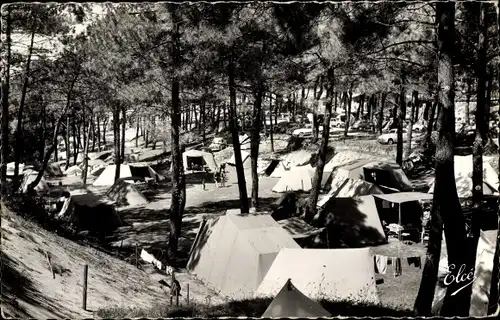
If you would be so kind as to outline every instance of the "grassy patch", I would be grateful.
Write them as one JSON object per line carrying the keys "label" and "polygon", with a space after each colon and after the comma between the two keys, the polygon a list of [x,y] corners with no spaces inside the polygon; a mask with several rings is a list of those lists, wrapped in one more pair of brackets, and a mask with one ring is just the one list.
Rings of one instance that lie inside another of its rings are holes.
{"label": "grassy patch", "polygon": [[[261,317],[273,299],[267,298],[258,298],[238,301],[233,301],[220,305],[210,305],[198,304],[182,305],[178,307],[169,305],[167,301],[161,305],[156,305],[148,309],[130,308],[109,308],[97,310],[94,315],[97,318],[139,318],[198,317],[210,318],[219,317]],[[319,303],[334,316],[389,316],[400,317],[413,315],[411,310],[387,308],[378,305],[356,304],[349,302],[335,302],[323,300]]]}

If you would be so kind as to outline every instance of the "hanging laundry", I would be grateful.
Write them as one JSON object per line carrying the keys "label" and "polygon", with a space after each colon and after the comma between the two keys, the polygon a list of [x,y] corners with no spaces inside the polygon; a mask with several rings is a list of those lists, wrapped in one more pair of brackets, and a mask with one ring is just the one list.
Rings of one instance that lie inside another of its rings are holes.
{"label": "hanging laundry", "polygon": [[397,277],[401,275],[402,273],[401,258],[397,258],[393,257],[392,260],[392,262],[394,266],[394,277]]}
{"label": "hanging laundry", "polygon": [[375,272],[381,274],[386,274],[388,261],[388,257],[380,255],[376,255],[374,256],[375,266]]}
{"label": "hanging laundry", "polygon": [[407,260],[409,266],[412,266],[414,264],[415,267],[421,269],[421,257],[408,257]]}

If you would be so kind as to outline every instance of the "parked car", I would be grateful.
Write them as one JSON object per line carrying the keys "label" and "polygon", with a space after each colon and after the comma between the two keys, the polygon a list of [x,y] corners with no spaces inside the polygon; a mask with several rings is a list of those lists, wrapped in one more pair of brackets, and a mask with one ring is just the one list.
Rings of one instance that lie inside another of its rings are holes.
{"label": "parked car", "polygon": [[[393,143],[397,143],[397,129],[391,129],[388,133],[380,135],[377,139],[378,142],[382,144],[387,144],[392,145]],[[406,142],[407,129],[403,129],[403,142]]]}
{"label": "parked car", "polygon": [[333,128],[343,128],[345,125],[345,123],[339,119],[335,119],[330,122],[330,126]]}
{"label": "parked car", "polygon": [[373,125],[368,121],[366,120],[360,120],[356,122],[355,122],[351,128],[354,131],[358,131],[371,130]]}
{"label": "parked car", "polygon": [[[312,124],[308,124],[303,128],[297,129],[293,131],[292,135],[298,137],[305,137],[312,136],[313,134],[313,128]],[[321,132],[323,131],[323,127],[321,125],[319,128],[319,132]]]}
{"label": "parked car", "polygon": [[227,147],[227,144],[224,138],[220,137],[215,137],[211,144],[210,144],[208,148],[212,151],[218,151],[222,150]]}

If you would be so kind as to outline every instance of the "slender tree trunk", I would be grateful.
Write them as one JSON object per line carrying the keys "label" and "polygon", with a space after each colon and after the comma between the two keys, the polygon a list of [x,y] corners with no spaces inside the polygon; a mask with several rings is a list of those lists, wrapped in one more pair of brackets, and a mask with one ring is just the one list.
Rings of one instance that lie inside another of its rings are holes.
{"label": "slender tree trunk", "polygon": [[[79,75],[79,71],[75,76],[70,85],[67,96],[66,104],[61,115],[58,120],[54,129],[52,144],[49,149],[45,154],[43,162],[41,166],[41,170],[39,171],[37,176],[33,182],[28,185],[27,189],[32,191],[40,182],[42,178],[51,156],[54,151],[57,147],[58,143],[58,132],[64,118],[65,116],[68,124],[66,130],[68,133],[69,131],[69,118],[68,111],[70,107],[73,90],[77,79]],[[66,142],[67,154],[69,154],[69,138],[69,134],[68,134]],[[66,169],[68,168],[69,162],[69,155],[68,155],[66,163]],[[32,192],[28,192],[29,195]]]}
{"label": "slender tree trunk", "polygon": [[125,140],[126,122],[127,124],[126,117],[126,110],[125,106],[122,106],[121,110],[122,114],[121,124],[122,124],[121,138],[120,155],[120,163],[123,163],[125,159]]}
{"label": "slender tree trunk", "polygon": [[472,88],[474,80],[471,76],[468,76],[467,81],[467,89],[466,98],[465,115],[464,119],[466,124],[469,125],[470,125],[470,101],[472,93]]}
{"label": "slender tree trunk", "polygon": [[[216,114],[215,121],[212,126],[212,131],[214,131],[217,133],[219,132],[220,124],[220,118],[222,106],[219,104],[216,108]],[[224,117],[224,126],[225,124],[225,115]],[[215,101],[214,103],[214,108],[215,106]],[[224,107],[225,109],[225,106]],[[225,114],[225,111],[224,112]]]}
{"label": "slender tree trunk", "polygon": [[[151,132],[152,140],[152,150],[156,150],[157,138],[156,121],[155,122],[156,117],[154,114],[151,118],[152,128]],[[189,126],[191,126],[190,124]]]}
{"label": "slender tree trunk", "polygon": [[328,100],[325,106],[325,114],[323,128],[321,145],[320,146],[315,174],[312,183],[312,188],[310,193],[305,217],[304,217],[307,222],[311,222],[317,214],[317,203],[319,195],[321,189],[321,185],[328,148],[330,128],[330,124],[332,113],[332,106],[334,97],[335,83],[335,79],[334,68],[328,70],[328,74],[327,78],[329,87],[328,94]]}
{"label": "slender tree trunk", "polygon": [[65,147],[66,155],[65,170],[67,170],[69,168],[70,164],[70,134],[71,130],[70,125],[70,116],[69,113],[66,117],[66,132]]}
{"label": "slender tree trunk", "polygon": [[238,183],[240,204],[241,213],[249,213],[249,206],[243,164],[239,139],[237,119],[236,110],[236,98],[235,77],[235,73],[234,66],[231,62],[228,69],[228,75],[230,94],[230,122],[234,152]]}
{"label": "slender tree trunk", "polygon": [[201,124],[202,134],[203,144],[205,144],[206,140],[206,102],[204,99],[200,107],[200,121],[203,123]]}
{"label": "slender tree trunk", "polygon": [[[87,138],[83,140],[85,141],[84,146],[83,168],[82,177],[82,182],[84,186],[87,184],[88,166],[88,158],[89,142],[88,135],[87,137]],[[89,122],[88,126],[88,130],[87,132],[90,132],[91,128],[91,122]],[[84,131],[84,135],[87,135],[89,134]]]}
{"label": "slender tree trunk", "polygon": [[477,84],[477,101],[475,113],[475,124],[476,128],[475,133],[475,139],[473,145],[473,168],[472,177],[473,185],[472,194],[473,200],[477,206],[483,197],[483,162],[482,157],[484,150],[484,145],[487,140],[488,124],[486,121],[486,91],[487,63],[486,59],[487,49],[487,42],[486,35],[488,26],[485,18],[486,10],[485,5],[481,3],[476,4],[480,7],[479,30],[479,50],[476,70]]}
{"label": "slender tree trunk", "polygon": [[45,151],[46,143],[47,120],[46,117],[46,105],[43,101],[41,104],[42,111],[41,109],[41,124],[42,128],[40,144],[39,149],[39,162],[42,163],[43,161]]}
{"label": "slender tree trunk", "polygon": [[[181,235],[182,221],[186,200],[186,184],[183,165],[182,155],[183,149],[180,145],[180,133],[179,129],[180,125],[181,110],[180,91],[180,81],[174,72],[171,82],[172,101],[171,120],[171,142],[172,164],[172,178],[173,184],[172,197],[170,209],[170,232],[168,244],[168,257],[174,267],[177,261],[178,243]],[[181,36],[180,29],[180,17],[176,7],[173,6],[169,8],[172,16],[175,27],[171,34],[171,38],[173,50],[173,58],[174,66],[178,65],[181,58],[180,47]]]}
{"label": "slender tree trunk", "polygon": [[101,139],[100,122],[100,118],[98,115],[96,120],[97,122],[97,136],[98,150],[100,153],[101,149]]}
{"label": "slender tree trunk", "polygon": [[136,149],[138,146],[139,131],[140,125],[140,120],[138,115],[136,118],[136,130],[135,145]]}
{"label": "slender tree trunk", "polygon": [[401,78],[401,82],[399,98],[399,107],[397,110],[397,136],[396,157],[396,161],[401,167],[403,160],[403,130],[405,122],[405,118],[406,102],[406,92],[405,88],[406,84],[406,75],[402,74]]}
{"label": "slender tree trunk", "polygon": [[275,104],[274,113],[275,111],[274,123],[276,127],[278,124],[278,115],[279,115],[282,104],[282,97],[280,93],[280,95],[276,94]]}
{"label": "slender tree trunk", "polygon": [[105,116],[103,123],[103,131],[102,136],[103,140],[102,140],[105,150],[107,146],[106,135],[106,131],[109,120],[107,116]]}
{"label": "slender tree trunk", "polygon": [[0,195],[3,200],[7,192],[6,186],[7,182],[7,166],[9,154],[9,149],[10,145],[9,140],[9,104],[10,82],[11,45],[11,18],[10,14],[11,10],[11,6],[7,6],[6,27],[6,37],[7,47],[5,71],[4,77],[2,77],[2,94],[1,101],[2,105],[1,128],[1,140],[0,147],[1,151],[0,154],[1,158],[0,165],[0,184],[1,188]]}
{"label": "slender tree trunk", "polygon": [[323,94],[323,79],[320,75],[316,81],[314,89],[314,98],[315,100],[313,106],[313,135],[314,141],[317,141],[319,137],[319,124],[317,115],[318,111],[319,101],[320,101]]}
{"label": "slender tree trunk", "polygon": [[485,113],[485,121],[487,126],[489,126],[490,116],[490,112],[492,104],[491,93],[492,95],[493,83],[493,75],[494,73],[493,66],[490,65],[488,68],[488,79],[487,83],[488,83],[486,90],[486,94]]}
{"label": "slender tree trunk", "polygon": [[412,136],[414,120],[415,115],[415,111],[420,103],[418,96],[418,91],[414,90],[413,93],[413,98],[411,111],[409,127],[407,130],[407,135],[406,156],[407,159],[410,156],[411,152],[411,148]]}
{"label": "slender tree trunk", "polygon": [[71,122],[72,131],[73,139],[73,165],[76,165],[77,161],[78,151],[78,145],[76,135],[77,137],[76,126],[76,116],[77,115],[73,114],[73,118]]}
{"label": "slender tree trunk", "polygon": [[[429,243],[426,262],[424,267],[421,284],[415,305],[415,309],[419,315],[430,315],[437,278],[440,255],[441,231],[444,224],[448,257],[448,264],[456,266],[449,271],[453,276],[458,277],[457,272],[463,264],[467,273],[471,268],[467,265],[463,250],[466,246],[465,223],[455,185],[453,148],[455,131],[454,89],[454,68],[452,58],[454,47],[454,29],[455,4],[451,2],[440,2],[435,5],[437,6],[436,19],[438,23],[438,46],[439,50],[438,67],[438,82],[443,89],[439,91],[439,99],[443,106],[441,115],[439,119],[439,136],[436,149],[435,185],[431,218],[431,226]],[[465,284],[452,282],[447,288],[447,292],[441,312],[442,316],[468,316],[471,297],[463,294],[464,290],[460,291],[453,296],[451,295]]]}
{"label": "slender tree trunk", "polygon": [[381,95],[381,99],[378,116],[378,121],[377,125],[378,131],[381,136],[383,128],[384,113],[384,109],[387,96],[387,92],[382,92]]}
{"label": "slender tree trunk", "polygon": [[[272,115],[273,111],[272,104],[272,94],[273,93],[269,92],[269,114],[270,124],[269,128],[271,145],[271,152],[274,152],[274,145],[273,128],[273,119]],[[277,100],[275,100],[275,103],[277,103]]]}
{"label": "slender tree trunk", "polygon": [[92,127],[91,125],[92,141],[92,146],[91,148],[92,152],[95,152],[96,136],[96,125],[94,116],[92,116],[91,119]]}
{"label": "slender tree trunk", "polygon": [[16,180],[19,173],[19,164],[21,160],[21,154],[23,150],[22,144],[23,132],[23,118],[25,102],[26,97],[27,93],[27,89],[29,84],[30,69],[34,43],[35,27],[33,27],[29,49],[28,58],[27,57],[26,68],[24,74],[24,79],[22,88],[21,97],[17,118],[18,119],[15,137],[15,145],[14,149],[15,155],[15,161],[14,176]]}
{"label": "slender tree trunk", "polygon": [[303,85],[302,84],[301,89],[300,107],[302,117],[301,122],[305,121],[304,120],[305,114],[305,86]]}
{"label": "slender tree trunk", "polygon": [[349,128],[350,124],[351,111],[352,105],[352,93],[353,85],[352,83],[348,93],[349,94],[348,98],[347,107],[346,117],[345,124],[344,133],[344,137],[347,137],[348,135]]}
{"label": "slender tree trunk", "polygon": [[116,104],[113,108],[113,116],[114,150],[114,155],[115,157],[114,162],[116,167],[115,174],[114,182],[116,183],[117,181],[120,177],[120,167],[121,162],[120,141],[120,106]]}
{"label": "slender tree trunk", "polygon": [[264,89],[263,84],[259,83],[254,99],[253,126],[251,133],[251,166],[252,182],[251,203],[252,207],[258,211],[259,207],[259,199],[258,194],[259,188],[258,165],[258,159],[260,139],[261,123],[261,117],[262,101],[264,93]]}

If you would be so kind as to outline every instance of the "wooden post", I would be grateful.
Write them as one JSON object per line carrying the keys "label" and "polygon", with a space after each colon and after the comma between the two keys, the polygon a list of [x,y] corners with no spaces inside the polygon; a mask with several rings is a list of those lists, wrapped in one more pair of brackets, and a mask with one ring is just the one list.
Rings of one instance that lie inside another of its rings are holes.
{"label": "wooden post", "polygon": [[83,274],[83,291],[82,306],[83,310],[85,310],[86,312],[87,302],[87,283],[88,269],[88,265],[86,264],[84,265]]}
{"label": "wooden post", "polygon": [[179,304],[179,295],[177,291],[176,293],[176,305],[178,308]]}
{"label": "wooden post", "polygon": [[189,282],[187,285],[187,294],[186,298],[187,302],[187,305],[189,305],[189,297],[190,299],[189,292]]}
{"label": "wooden post", "polygon": [[139,260],[138,251],[138,245],[136,242],[135,249],[135,256],[136,268],[138,268],[138,258]]}

